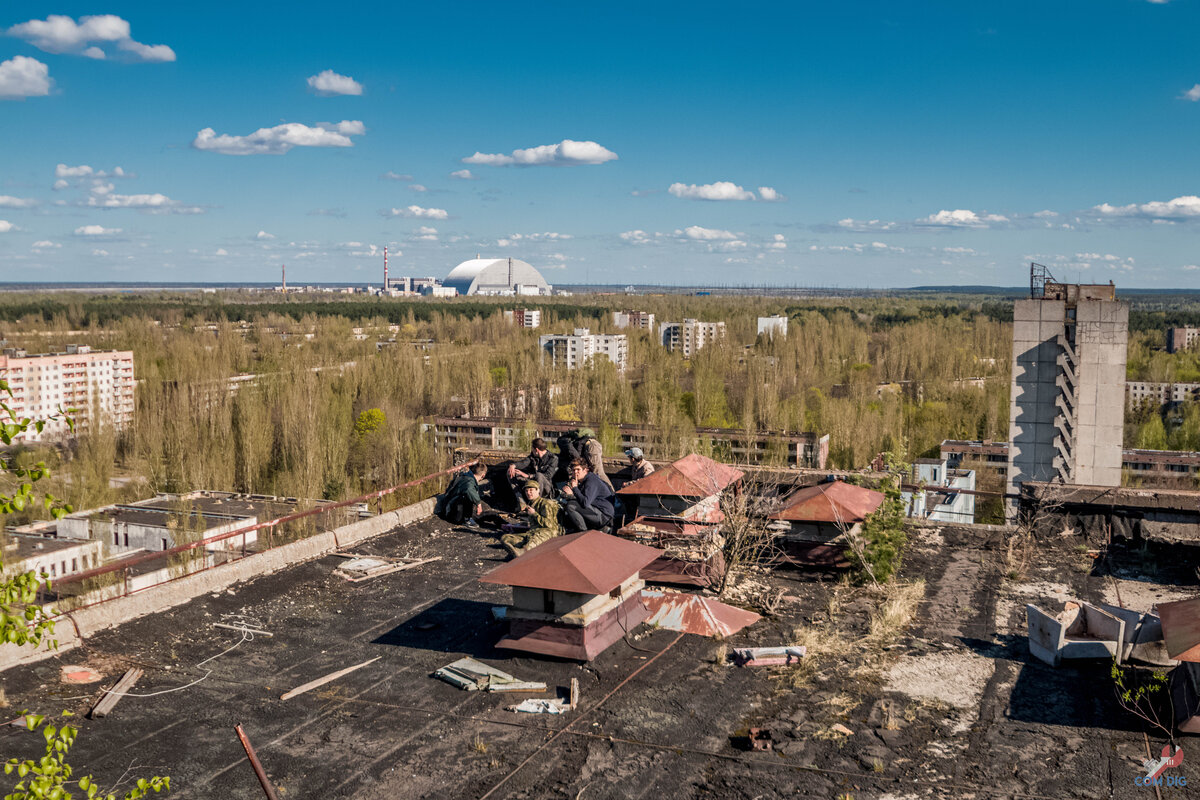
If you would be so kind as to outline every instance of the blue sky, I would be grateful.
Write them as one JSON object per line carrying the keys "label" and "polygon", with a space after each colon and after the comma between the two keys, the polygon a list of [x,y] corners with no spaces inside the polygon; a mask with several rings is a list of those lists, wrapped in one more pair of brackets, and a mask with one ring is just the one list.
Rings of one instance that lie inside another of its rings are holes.
{"label": "blue sky", "polygon": [[1200,184],[1195,154],[1200,121],[1200,0],[1079,0],[1068,2],[562,4],[328,5],[206,3],[6,4],[0,23],[0,280],[274,281],[286,262],[290,281],[380,282],[385,244],[393,275],[441,275],[474,254],[518,257],[544,269],[550,282],[725,283],[886,287],[932,284],[1023,284],[1030,259],[1047,263],[1058,278],[1143,287],[1200,288]]}

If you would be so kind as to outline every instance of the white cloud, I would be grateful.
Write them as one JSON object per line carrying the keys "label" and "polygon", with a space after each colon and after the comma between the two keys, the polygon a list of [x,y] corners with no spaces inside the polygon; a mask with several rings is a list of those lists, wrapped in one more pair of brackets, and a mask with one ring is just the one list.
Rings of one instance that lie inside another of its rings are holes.
{"label": "white cloud", "polygon": [[844,229],[858,232],[877,231],[891,231],[896,230],[898,226],[896,222],[884,222],[878,219],[866,220],[856,220],[851,218],[847,218],[838,221],[838,227]]}
{"label": "white cloud", "polygon": [[989,214],[977,214],[971,210],[961,209],[954,210],[942,210],[925,218],[916,221],[918,225],[948,227],[986,228],[991,224],[1008,222],[1007,218],[1001,215]]}
{"label": "white cloud", "polygon": [[1051,218],[1059,216],[1058,213],[1048,209],[1033,213],[1033,217],[1038,218]]}
{"label": "white cloud", "polygon": [[413,176],[410,174],[402,174],[390,170],[379,176],[383,179],[397,181],[408,182],[413,180]]}
{"label": "white cloud", "polygon": [[363,91],[362,85],[351,77],[339,74],[329,68],[308,78],[307,83],[311,91],[319,96],[362,95]]}
{"label": "white cloud", "polygon": [[1184,99],[1193,102],[1200,101],[1200,82],[1180,95],[1180,99]]}
{"label": "white cloud", "polygon": [[1121,206],[1112,206],[1106,202],[1091,209],[1102,217],[1127,217],[1168,220],[1190,219],[1200,217],[1200,197],[1194,196],[1182,196],[1166,201],[1153,201],[1142,204],[1132,204]]}
{"label": "white cloud", "polygon": [[419,226],[414,233],[421,235],[430,235],[437,234],[437,229],[433,227],[427,226]]}
{"label": "white cloud", "polygon": [[215,253],[216,256],[228,256],[228,252],[223,248],[218,248]]}
{"label": "white cloud", "polygon": [[257,240],[261,241],[272,240],[276,239],[276,236],[265,231],[265,230],[261,230],[253,237]]}
{"label": "white cloud", "polygon": [[967,247],[942,247],[942,252],[950,254],[965,255],[974,255],[978,252],[975,249]]}
{"label": "white cloud", "polygon": [[411,205],[405,208],[392,208],[388,211],[382,212],[384,216],[444,220],[448,219],[448,213],[445,209],[431,208],[425,208],[415,205]]}
{"label": "white cloud", "polygon": [[450,177],[453,179],[464,180],[475,180],[476,178],[469,169],[460,169],[450,173]]}
{"label": "white cloud", "polygon": [[429,191],[426,186],[419,184],[413,184],[408,187],[411,191],[422,193]]}
{"label": "white cloud", "polygon": [[767,249],[778,250],[786,250],[788,246],[784,234],[775,234],[772,241],[767,244]]}
{"label": "white cloud", "polygon": [[516,233],[500,239],[496,242],[499,247],[505,247],[512,246],[518,242],[533,242],[567,240],[572,239],[573,235],[554,232],[546,232],[542,233],[522,234]]}
{"label": "white cloud", "polygon": [[54,82],[49,77],[47,65],[35,59],[23,56],[16,56],[0,63],[0,100],[9,99],[23,99],[27,97],[47,96]]}
{"label": "white cloud", "polygon": [[200,130],[192,144],[193,148],[229,155],[284,154],[294,147],[350,147],[354,145],[349,136],[365,134],[365,127],[361,121],[346,120],[335,124],[319,123],[312,127],[299,123],[287,123],[268,128],[261,128],[247,136],[217,135],[212,127]]}
{"label": "white cloud", "polygon": [[857,243],[850,245],[828,245],[824,246],[812,245],[808,249],[813,252],[827,252],[857,255],[902,254],[906,252],[906,248],[888,245],[877,241],[869,243]]}
{"label": "white cloud", "polygon": [[38,205],[38,201],[31,198],[21,198],[4,195],[0,195],[0,207],[11,208],[30,208]]}
{"label": "white cloud", "polygon": [[105,236],[118,234],[122,232],[122,229],[116,228],[105,228],[99,225],[92,224],[79,227],[74,230],[74,234],[78,236]]}
{"label": "white cloud", "polygon": [[105,190],[94,192],[93,196],[88,198],[87,206],[92,207],[106,208],[163,209],[177,205],[176,201],[160,193],[125,195],[111,193],[112,186],[108,185],[107,187],[100,187]]}
{"label": "white cloud", "polygon": [[56,192],[64,189],[69,188],[70,184],[68,180],[62,179],[57,179],[53,185],[53,188]]}
{"label": "white cloud", "polygon": [[69,16],[51,15],[45,20],[33,20],[13,26],[7,30],[8,35],[22,39],[43,51],[58,54],[75,54],[93,58],[105,58],[107,53],[96,44],[115,45],[119,53],[128,54],[131,59],[146,62],[170,62],[176,60],[176,53],[167,45],[145,45],[132,39],[130,24],[119,16],[111,15],[83,16],[76,22]]}
{"label": "white cloud", "polygon": [[622,240],[632,244],[645,244],[653,241],[653,237],[644,230],[637,229],[620,233],[619,235]]}
{"label": "white cloud", "polygon": [[1200,265],[1191,264],[1193,265],[1183,265],[1180,269],[1184,271],[1191,271],[1200,270]]}
{"label": "white cloud", "polygon": [[62,248],[61,244],[48,240],[40,240],[33,243],[31,247],[35,249],[53,249]]}
{"label": "white cloud", "polygon": [[711,229],[698,226],[690,226],[680,231],[676,231],[676,235],[681,235],[689,239],[701,241],[730,240],[737,240],[737,235],[729,231],[717,229]]}
{"label": "white cloud", "polygon": [[91,253],[93,256],[100,257],[106,257],[110,255],[110,253],[103,249],[93,249]]}
{"label": "white cloud", "polygon": [[0,233],[5,233],[20,230],[17,226],[10,222],[9,221],[0,219]]}
{"label": "white cloud", "polygon": [[758,189],[760,199],[767,202],[781,202],[786,200],[787,198],[772,187],[760,186]]}
{"label": "white cloud", "polygon": [[711,184],[701,185],[687,185],[678,182],[671,185],[668,189],[669,193],[679,198],[715,201],[740,201],[757,199],[755,194],[734,183],[726,181],[719,181]]}
{"label": "white cloud", "polygon": [[420,226],[415,230],[412,239],[420,241],[438,241],[438,232],[436,228],[429,226]]}
{"label": "white cloud", "polygon": [[473,156],[461,159],[463,163],[489,166],[532,166],[543,165],[558,166],[595,165],[618,159],[617,154],[593,141],[577,141],[566,139],[557,144],[546,145],[525,149],[514,150],[511,155],[501,154],[485,154],[477,151]]}

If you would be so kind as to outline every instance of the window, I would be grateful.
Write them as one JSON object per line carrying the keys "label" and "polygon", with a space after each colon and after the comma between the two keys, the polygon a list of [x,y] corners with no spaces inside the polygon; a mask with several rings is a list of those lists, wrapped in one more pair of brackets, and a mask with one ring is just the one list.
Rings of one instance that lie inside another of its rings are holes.
{"label": "window", "polygon": [[129,546],[129,537],[127,531],[124,535],[124,546]]}
{"label": "window", "polygon": [[71,563],[71,571],[74,572],[78,571],[78,562],[77,558],[72,558]]}
{"label": "window", "polygon": [[61,562],[62,571],[63,575],[64,575],[68,574],[66,565],[67,563],[65,559]]}
{"label": "window", "polygon": [[56,571],[56,565],[51,563],[50,568],[50,573],[51,577],[56,577],[57,572]]}
{"label": "window", "polygon": [[119,536],[119,532],[113,531],[113,546],[120,546]]}
{"label": "window", "polygon": [[162,549],[164,551],[168,549],[168,540],[167,538],[163,538],[161,539]]}

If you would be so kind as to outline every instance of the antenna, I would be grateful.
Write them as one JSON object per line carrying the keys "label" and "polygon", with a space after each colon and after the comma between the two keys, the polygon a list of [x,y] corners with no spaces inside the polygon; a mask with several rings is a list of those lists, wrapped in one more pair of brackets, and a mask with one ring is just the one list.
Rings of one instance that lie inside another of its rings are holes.
{"label": "antenna", "polygon": [[510,256],[508,259],[508,284],[510,289],[513,288],[513,260]]}
{"label": "antenna", "polygon": [[286,264],[281,265],[282,277],[282,293],[286,294],[287,290],[286,281]]}
{"label": "antenna", "polygon": [[385,294],[389,290],[388,267],[388,249],[385,245],[383,252],[384,279],[383,286]]}

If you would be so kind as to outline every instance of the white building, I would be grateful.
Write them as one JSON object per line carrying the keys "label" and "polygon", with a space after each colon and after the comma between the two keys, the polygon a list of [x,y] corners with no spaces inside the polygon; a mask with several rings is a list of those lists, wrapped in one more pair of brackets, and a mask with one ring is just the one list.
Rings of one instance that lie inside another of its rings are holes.
{"label": "white building", "polygon": [[443,282],[443,286],[455,288],[460,295],[548,295],[552,293],[552,288],[538,271],[525,261],[511,258],[491,259],[476,258],[461,263],[452,270]]}
{"label": "white building", "polygon": [[788,317],[784,315],[775,315],[768,317],[757,317],[757,334],[761,336],[765,335],[769,338],[782,337],[786,337],[788,333]]}
{"label": "white building", "polygon": [[22,526],[9,532],[3,548],[4,575],[11,576],[31,571],[55,581],[64,577],[101,566],[103,559],[103,546],[101,542],[89,540],[64,540],[53,538],[54,524],[43,522]]}
{"label": "white building", "polygon": [[907,508],[908,516],[939,521],[974,524],[976,475],[974,471],[951,468],[945,458],[922,458],[914,461],[908,480],[925,489],[913,491],[903,491],[902,496]]}
{"label": "white building", "polygon": [[723,339],[726,332],[726,322],[703,322],[689,318],[680,323],[665,322],[660,325],[660,336],[662,345],[672,352],[681,352],[685,358],[689,358],[696,352],[707,344]]}
{"label": "white building", "polygon": [[625,310],[627,311],[613,312],[613,325],[618,328],[629,328],[653,331],[655,327],[655,314],[650,312],[645,312],[633,310]]}
{"label": "white building", "polygon": [[625,371],[628,359],[628,340],[624,334],[591,334],[588,328],[577,328],[572,335],[544,335],[538,338],[543,360],[549,355],[553,366],[574,369],[587,364],[595,357],[604,356],[614,363],[619,371]]}
{"label": "white building", "polygon": [[505,319],[521,328],[530,329],[535,329],[540,327],[541,321],[541,311],[538,309],[516,309],[514,310],[507,310],[503,312]]}
{"label": "white building", "polygon": [[[76,432],[86,432],[97,419],[119,430],[125,428],[133,418],[135,383],[133,353],[129,351],[93,351],[87,345],[68,345],[64,353],[28,355],[23,349],[7,348],[0,355],[0,378],[7,380],[13,395],[8,401],[15,416],[44,419],[72,408]],[[61,438],[71,435],[67,420],[60,418],[47,423],[41,433],[31,428],[17,439],[30,442]]]}

